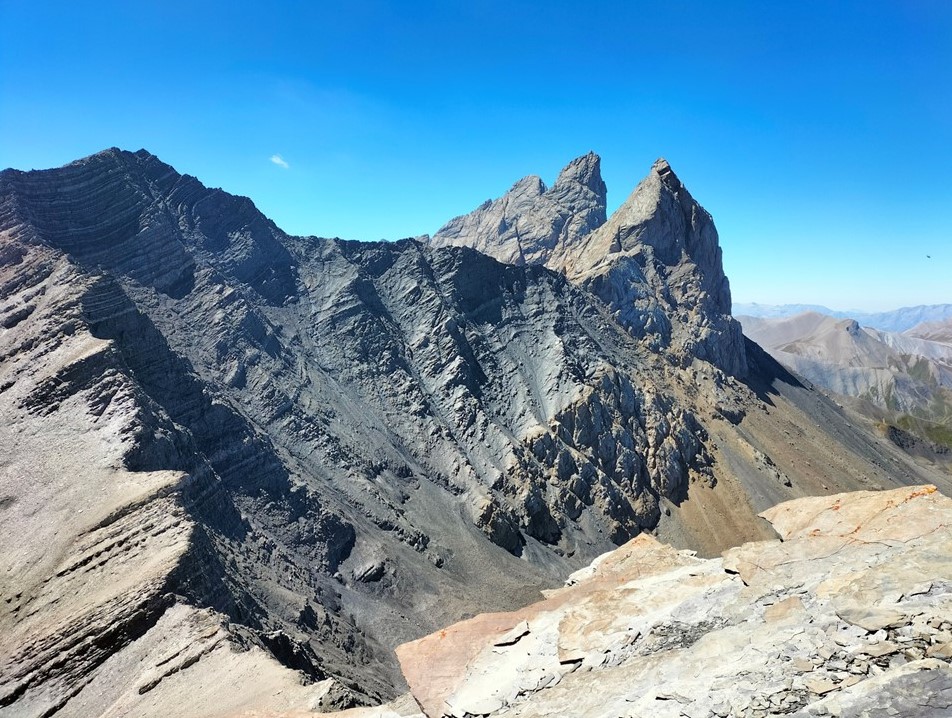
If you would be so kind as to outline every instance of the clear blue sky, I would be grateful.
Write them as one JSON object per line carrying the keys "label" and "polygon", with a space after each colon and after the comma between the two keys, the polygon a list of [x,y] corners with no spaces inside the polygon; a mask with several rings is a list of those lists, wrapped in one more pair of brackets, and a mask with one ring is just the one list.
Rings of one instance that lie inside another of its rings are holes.
{"label": "clear blue sky", "polygon": [[208,184],[246,195],[288,232],[363,239],[394,238],[434,232],[444,221],[503,191],[524,174],[540,174],[548,183],[572,157],[593,149],[602,155],[611,209],[620,204],[657,156],[664,156],[717,221],[735,301],[808,302],[870,310],[952,301],[952,4],[949,0],[589,2],[228,2],[57,2],[0,0],[0,167],[37,168],[55,166],[110,146],[146,150]]}

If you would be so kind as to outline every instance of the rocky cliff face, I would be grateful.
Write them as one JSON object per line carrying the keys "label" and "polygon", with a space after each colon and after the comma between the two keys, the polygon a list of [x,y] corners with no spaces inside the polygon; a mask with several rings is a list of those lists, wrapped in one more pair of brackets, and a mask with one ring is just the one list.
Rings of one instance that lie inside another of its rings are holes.
{"label": "rocky cliff face", "polygon": [[740,325],[730,316],[731,302],[729,283],[723,271],[718,235],[711,217],[692,197],[665,160],[659,158],[647,176],[605,225],[583,238],[577,246],[565,244],[549,264],[592,291],[615,311],[617,320],[655,349],[668,351],[684,365],[696,358],[708,361],[732,376],[745,376],[747,367]]}
{"label": "rocky cliff face", "polygon": [[470,214],[454,218],[438,231],[431,240],[434,246],[470,246],[507,264],[545,264],[559,247],[572,244],[606,222],[606,187],[601,177],[599,155],[590,153],[574,160],[563,169],[552,187],[548,189],[537,175],[528,176],[518,182],[501,198],[487,201]]}
{"label": "rocky cliff face", "polygon": [[[537,176],[519,181],[508,194],[452,221],[432,238],[435,245],[469,245],[510,264],[537,263],[555,269],[600,298],[613,311],[616,320],[654,351],[665,351],[685,366],[698,357],[734,376],[744,376],[747,367],[740,325],[732,319],[729,283],[723,271],[717,232],[711,216],[696,202],[665,160],[659,159],[621,207],[605,222],[605,189],[600,177],[598,156],[590,154],[576,160],[563,171],[552,190],[547,193]],[[598,197],[599,213],[591,212],[593,195]]]}
{"label": "rocky cliff face", "polygon": [[[594,155],[571,164],[537,207],[529,201],[518,213],[553,231],[519,247],[537,258],[509,265],[468,247],[435,247],[422,242],[368,243],[287,236],[244,199],[205,187],[148,154],[111,150],[56,170],[0,173],[0,591],[0,715],[86,715],[168,702],[193,692],[202,675],[256,675],[273,688],[303,678],[323,687],[316,704],[337,705],[392,696],[404,685],[391,648],[475,612],[513,610],[606,550],[646,530],[709,553],[767,532],[754,513],[789,496],[918,480],[940,481],[845,421],[836,410],[749,346],[733,358],[751,365],[744,385],[715,354],[688,358],[690,326],[703,346],[718,345],[716,281],[702,272],[720,267],[715,235],[687,194],[656,170],[639,196],[654,197],[654,214],[604,223],[604,192]],[[599,290],[622,278],[673,327],[669,334],[638,330],[627,303]],[[582,263],[609,226],[628,238],[588,271],[547,268],[573,243]],[[261,698],[249,685],[235,685],[225,700],[206,690],[194,716]],[[634,240],[643,236],[660,237],[652,274],[638,263],[657,247]],[[801,461],[802,447],[813,447],[815,461]]]}

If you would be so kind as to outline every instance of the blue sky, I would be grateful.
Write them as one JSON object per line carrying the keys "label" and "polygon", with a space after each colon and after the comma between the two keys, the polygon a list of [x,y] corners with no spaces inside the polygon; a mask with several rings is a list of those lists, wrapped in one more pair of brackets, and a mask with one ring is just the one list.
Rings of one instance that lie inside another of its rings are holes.
{"label": "blue sky", "polygon": [[288,232],[363,239],[396,238],[435,231],[445,220],[503,192],[525,174],[540,174],[548,183],[571,158],[593,149],[602,156],[611,209],[620,204],[658,156],[664,156],[717,222],[735,301],[806,302],[869,310],[952,300],[952,3],[945,0],[746,2],[336,2],[57,2],[0,0],[0,167],[40,168],[58,165],[110,146],[147,150],[209,185],[246,195]]}

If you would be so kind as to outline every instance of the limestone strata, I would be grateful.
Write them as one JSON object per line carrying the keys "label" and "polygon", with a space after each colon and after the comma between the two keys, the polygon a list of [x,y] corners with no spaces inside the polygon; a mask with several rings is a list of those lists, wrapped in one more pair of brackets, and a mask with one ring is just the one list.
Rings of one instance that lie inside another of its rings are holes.
{"label": "limestone strata", "polygon": [[478,616],[397,649],[412,692],[427,716],[667,716],[866,715],[941,716],[952,710],[952,501],[930,485],[879,492],[863,492],[790,501],[764,513],[782,538],[733,548],[720,559],[703,560],[642,535],[602,558],[543,601],[513,613]]}

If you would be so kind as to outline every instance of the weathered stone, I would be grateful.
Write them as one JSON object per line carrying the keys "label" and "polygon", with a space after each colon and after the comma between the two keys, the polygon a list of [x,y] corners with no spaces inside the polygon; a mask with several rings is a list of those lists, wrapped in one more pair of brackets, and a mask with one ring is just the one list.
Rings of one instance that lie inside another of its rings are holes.
{"label": "weathered stone", "polygon": [[926,655],[931,658],[935,658],[947,660],[952,660],[952,643],[945,643],[943,644],[937,644],[926,650]]}
{"label": "weathered stone", "polygon": [[814,669],[814,665],[812,661],[800,657],[796,657],[790,662],[794,669],[801,672],[812,672]]}
{"label": "weathered stone", "polygon": [[[668,716],[751,715],[779,711],[801,715],[850,715],[848,706],[860,706],[872,716],[878,707],[904,706],[904,717],[938,716],[947,704],[948,662],[892,660],[869,676],[854,653],[881,659],[899,650],[894,642],[868,643],[867,632],[842,622],[826,593],[834,576],[845,593],[861,588],[875,602],[881,598],[871,586],[893,588],[921,584],[925,574],[914,567],[927,563],[930,577],[942,582],[952,575],[952,554],[944,551],[950,537],[932,528],[952,518],[952,501],[924,486],[879,493],[862,493],[793,501],[766,513],[777,518],[786,540],[750,544],[727,552],[724,561],[689,558],[641,538],[599,560],[594,566],[573,576],[568,587],[519,612],[478,617],[397,649],[410,686],[428,717],[560,715],[566,712],[582,717],[627,714]],[[876,545],[841,535],[840,512],[851,519],[861,514],[878,537]],[[932,592],[920,606],[923,626],[930,612],[943,610],[945,595]],[[746,574],[725,572],[728,557],[744,556],[730,565],[758,566]],[[751,608],[751,595],[770,603],[761,619]],[[910,516],[928,516],[919,529],[909,527]],[[911,677],[901,687],[893,676]],[[877,582],[868,585],[870,572],[878,574]]]}
{"label": "weathered stone", "polygon": [[501,198],[486,202],[470,214],[455,218],[442,227],[430,240],[436,246],[470,246],[507,264],[544,264],[557,248],[565,244],[572,244],[606,222],[606,188],[600,174],[600,158],[593,152],[576,159],[564,168],[552,188],[546,188],[539,177],[529,176],[519,181]]}
{"label": "weathered stone", "polygon": [[[723,315],[725,286],[709,218],[660,164],[626,210],[622,253],[572,278],[529,262],[512,267],[464,246],[435,248],[423,240],[366,243],[286,235],[245,199],[206,187],[147,153],[110,150],[52,171],[0,173],[0,616],[0,709],[19,715],[97,715],[121,697],[130,712],[170,690],[187,697],[196,686],[195,716],[225,693],[249,699],[249,710],[290,707],[313,697],[306,691],[271,695],[213,680],[220,670],[246,677],[261,669],[263,689],[305,679],[326,687],[328,703],[383,701],[404,689],[391,648],[473,613],[514,609],[613,547],[646,530],[713,556],[729,545],[774,535],[755,512],[798,493],[858,488],[869,475],[886,485],[931,480],[931,471],[895,455],[749,344],[732,347],[736,367],[753,357],[747,385],[724,373],[731,329]],[[572,660],[521,669],[516,694],[557,690],[566,676],[622,660],[624,650],[675,653],[716,639],[729,617],[706,617],[706,590],[741,591],[740,581],[713,573],[682,577],[692,599],[668,615],[666,602],[650,595],[643,605],[665,616],[654,625],[641,613],[633,632],[613,633],[622,619],[580,609],[560,643],[535,627],[514,646],[543,646]],[[182,652],[186,665],[156,684],[137,667],[169,657],[146,655],[170,610],[206,606],[241,651]],[[585,158],[568,169],[546,200],[558,208],[559,247],[595,234],[601,221],[597,161]],[[878,606],[918,616],[945,588],[937,579],[926,592]],[[589,639],[594,615],[603,625],[608,653],[574,660]],[[827,469],[808,468],[801,455],[826,451],[838,447]],[[806,427],[795,452],[786,452],[780,427]],[[879,587],[871,581],[843,594],[854,605]],[[659,550],[656,561],[682,567],[696,559]],[[601,270],[619,273],[593,294]],[[772,592],[760,581],[750,606]],[[529,216],[536,196],[530,186],[523,194]],[[794,491],[770,473],[775,469],[791,477]]]}
{"label": "weathered stone", "polygon": [[952,711],[952,670],[946,662],[928,660],[907,664],[839,691],[824,700],[812,705],[806,710],[794,714],[795,718],[826,714],[844,716],[899,716],[911,718],[943,718]]}

